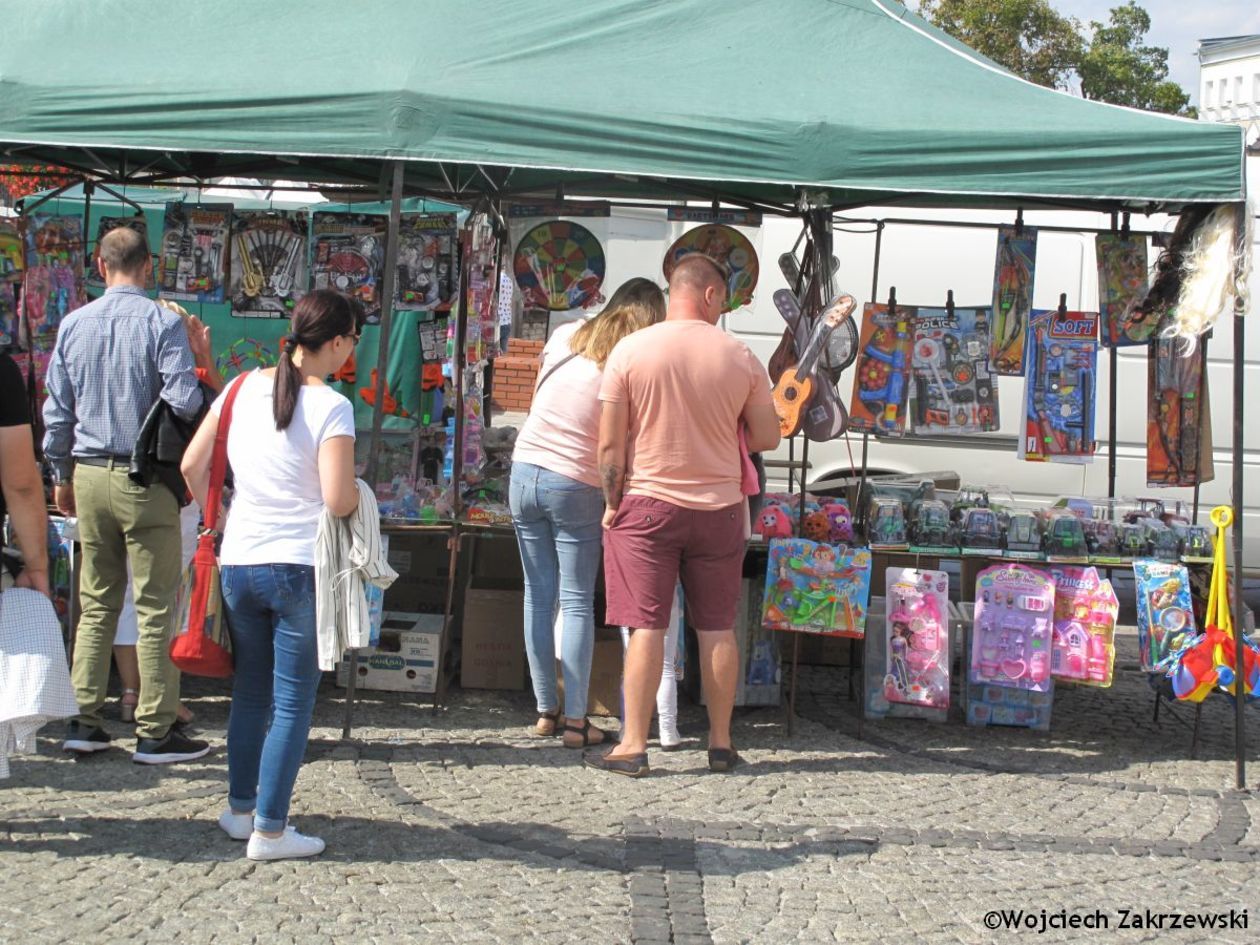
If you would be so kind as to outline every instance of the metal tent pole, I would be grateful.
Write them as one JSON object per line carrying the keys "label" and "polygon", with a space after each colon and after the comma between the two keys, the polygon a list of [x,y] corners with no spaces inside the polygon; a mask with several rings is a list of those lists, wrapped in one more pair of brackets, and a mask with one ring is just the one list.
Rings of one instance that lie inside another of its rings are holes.
{"label": "metal tent pole", "polygon": [[[404,166],[401,161],[393,161],[392,168],[391,202],[385,250],[385,264],[381,300],[381,320],[379,325],[377,371],[371,435],[364,477],[366,482],[375,484],[379,459],[386,377],[389,357],[396,277]],[[355,703],[358,660],[358,650],[352,647],[349,651],[349,667],[342,738],[347,740],[351,735]]]}
{"label": "metal tent pole", "polygon": [[[1235,637],[1235,729],[1236,789],[1246,789],[1246,758],[1244,649],[1240,642],[1245,629],[1243,622],[1244,602],[1243,566],[1244,486],[1245,318],[1245,300],[1237,290],[1234,297],[1233,404],[1232,504],[1234,509],[1233,533],[1234,597],[1232,617]],[[1247,206],[1245,199],[1235,207],[1235,238],[1236,248],[1235,271],[1236,283],[1240,283],[1247,256],[1253,249],[1247,242]]]}

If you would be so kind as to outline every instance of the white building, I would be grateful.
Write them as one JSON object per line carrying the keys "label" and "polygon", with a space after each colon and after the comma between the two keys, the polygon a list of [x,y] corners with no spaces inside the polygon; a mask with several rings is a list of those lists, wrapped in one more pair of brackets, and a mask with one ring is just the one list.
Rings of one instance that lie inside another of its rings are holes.
{"label": "white building", "polygon": [[1260,34],[1200,40],[1198,54],[1200,62],[1200,118],[1206,121],[1237,123],[1247,129],[1247,143],[1253,147],[1260,143]]}

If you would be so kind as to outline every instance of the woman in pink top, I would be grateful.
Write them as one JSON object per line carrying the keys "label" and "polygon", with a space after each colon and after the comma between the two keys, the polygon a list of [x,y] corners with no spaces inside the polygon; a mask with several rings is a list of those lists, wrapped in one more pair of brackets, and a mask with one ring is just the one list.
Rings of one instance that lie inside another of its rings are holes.
{"label": "woman in pink top", "polygon": [[[558,328],[546,346],[530,412],[518,436],[513,458],[509,500],[525,574],[525,640],[539,716],[535,731],[539,736],[552,736],[564,729],[564,745],[575,748],[598,744],[610,736],[589,724],[586,714],[594,635],[593,593],[601,559],[603,500],[596,460],[601,409],[599,395],[603,368],[612,349],[623,337],[662,320],[666,309],[662,290],[649,280],[636,277],[620,287],[602,312],[590,321]],[[565,712],[561,715],[557,695],[553,620],[558,600],[563,610],[562,666],[565,686]]]}

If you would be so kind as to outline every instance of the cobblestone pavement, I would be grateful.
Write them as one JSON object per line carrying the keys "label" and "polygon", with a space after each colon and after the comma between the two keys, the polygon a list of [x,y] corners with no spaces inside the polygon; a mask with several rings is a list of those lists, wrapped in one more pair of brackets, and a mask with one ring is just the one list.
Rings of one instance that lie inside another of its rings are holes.
{"label": "cobblestone pavement", "polygon": [[[293,821],[328,840],[328,851],[316,861],[254,864],[213,823],[224,802],[226,691],[214,682],[187,686],[201,728],[218,748],[202,762],[162,769],[134,766],[120,749],[77,762],[61,757],[53,740],[41,741],[39,756],[17,759],[12,780],[0,783],[0,942],[259,943],[493,942],[674,943],[1115,941],[1254,942],[1260,910],[1260,799],[1233,791],[1231,706],[1215,699],[1204,708],[1199,760],[1189,760],[1191,712],[1164,710],[1157,724],[1145,678],[1124,670],[1112,690],[1060,688],[1050,734],[897,721],[858,723],[842,669],[803,669],[794,732],[788,737],[780,710],[742,710],[735,731],[747,764],[730,776],[705,771],[700,709],[683,713],[692,751],[652,754],[653,776],[637,783],[580,768],[577,753],[527,735],[533,709],[524,693],[457,693],[437,715],[407,696],[364,693],[354,742],[339,741],[340,691],[325,690],[295,797]],[[1120,928],[1121,909],[1186,912],[1248,909],[1249,929],[1176,931]],[[989,931],[984,914],[994,909],[1105,914],[1109,933]],[[1260,715],[1252,712],[1251,779],[1260,778]]]}

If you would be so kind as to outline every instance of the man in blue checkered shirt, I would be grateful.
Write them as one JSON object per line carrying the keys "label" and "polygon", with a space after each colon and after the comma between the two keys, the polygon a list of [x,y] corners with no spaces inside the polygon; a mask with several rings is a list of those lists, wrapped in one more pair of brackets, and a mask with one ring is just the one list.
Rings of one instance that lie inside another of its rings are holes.
{"label": "man in blue checkered shirt", "polygon": [[[81,612],[71,672],[81,715],[71,722],[63,749],[84,754],[109,748],[110,738],[102,727],[100,710],[106,698],[112,645],[125,590],[128,558],[134,574],[134,598],[139,626],[137,650],[141,681],[134,761],[151,765],[190,760],[208,753],[207,742],[191,739],[175,724],[179,698],[179,673],[169,659],[168,648],[181,576],[181,531],[177,498],[162,482],[141,487],[128,477],[130,458],[144,419],[160,396],[182,417],[194,419],[203,406],[189,334],[181,318],[157,305],[144,292],[152,264],[145,236],[121,226],[101,238],[99,266],[107,288],[103,296],[67,316],[61,324],[47,374],[44,452],[54,471],[56,504],[65,515],[77,515],[83,559],[80,581]],[[207,350],[198,351],[198,360],[208,360],[208,341],[200,332],[191,332]]]}

